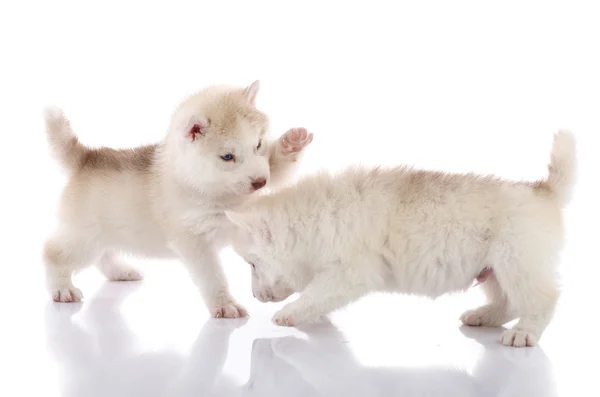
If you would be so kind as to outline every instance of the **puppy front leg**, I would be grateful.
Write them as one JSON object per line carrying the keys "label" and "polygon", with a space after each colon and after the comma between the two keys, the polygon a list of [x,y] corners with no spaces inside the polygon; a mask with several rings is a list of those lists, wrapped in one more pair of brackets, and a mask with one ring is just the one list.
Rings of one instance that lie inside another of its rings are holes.
{"label": "puppy front leg", "polygon": [[269,150],[270,178],[269,187],[279,187],[289,178],[296,167],[297,162],[304,150],[313,140],[313,134],[309,133],[305,128],[292,128],[285,133],[279,138],[269,144]]}
{"label": "puppy front leg", "polygon": [[338,309],[358,299],[368,292],[369,288],[364,284],[353,284],[351,280],[346,280],[334,274],[323,274],[317,276],[306,288],[300,298],[295,301],[288,304],[275,314],[272,320],[275,324],[282,326],[294,326],[309,322],[312,322],[334,310]]}
{"label": "puppy front leg", "polygon": [[209,242],[205,241],[202,236],[192,235],[180,235],[171,242],[171,246],[176,253],[181,257],[187,268],[193,280],[198,288],[207,307],[213,317],[235,318],[248,316],[248,314],[245,308],[236,302],[229,292],[228,284],[216,251]]}

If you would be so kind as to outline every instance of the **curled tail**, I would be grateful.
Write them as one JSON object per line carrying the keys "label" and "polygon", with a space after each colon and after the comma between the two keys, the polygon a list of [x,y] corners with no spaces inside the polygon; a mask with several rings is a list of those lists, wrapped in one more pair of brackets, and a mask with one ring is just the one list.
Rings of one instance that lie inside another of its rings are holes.
{"label": "curled tail", "polygon": [[87,153],[88,149],[80,143],[78,139],[73,132],[69,121],[60,109],[54,108],[47,108],[44,113],[47,136],[52,150],[54,154],[64,168],[71,172],[79,169],[82,163],[84,155]]}
{"label": "curled tail", "polygon": [[562,130],[555,134],[551,154],[551,160],[548,166],[549,173],[547,183],[552,192],[562,206],[566,206],[570,201],[573,187],[576,179],[576,141],[574,135],[567,131]]}

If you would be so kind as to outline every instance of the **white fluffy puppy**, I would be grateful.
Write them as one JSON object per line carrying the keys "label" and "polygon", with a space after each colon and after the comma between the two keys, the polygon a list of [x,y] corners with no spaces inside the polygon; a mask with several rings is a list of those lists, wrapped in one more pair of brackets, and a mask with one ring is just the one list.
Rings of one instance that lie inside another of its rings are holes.
{"label": "white fluffy puppy", "polygon": [[299,184],[258,200],[226,215],[239,227],[232,246],[252,266],[254,295],[261,301],[282,301],[295,292],[303,292],[299,299],[287,305],[274,315],[273,321],[278,325],[291,326],[311,321],[372,291],[396,292],[422,295],[434,298],[449,292],[466,290],[476,279],[481,281],[489,300],[488,304],[463,314],[461,321],[472,326],[498,326],[518,317],[520,321],[502,336],[502,344],[516,346],[534,345],[551,319],[559,293],[555,271],[563,238],[561,210],[568,203],[575,176],[575,139],[569,132],[559,132],[554,139],[548,179],[533,183],[504,181],[490,176],[464,175],[415,170],[407,167],[391,169],[373,169],[351,168],[334,177],[325,173],[303,179]]}
{"label": "white fluffy puppy", "polygon": [[313,139],[304,128],[292,129],[275,141],[268,141],[268,118],[254,106],[259,86],[256,82],[246,88],[216,86],[207,88],[185,100],[175,111],[165,140],[157,144],[126,150],[116,150],[108,148],[93,149],[83,146],[74,135],[69,122],[60,110],[47,110],[46,115],[47,134],[54,153],[70,174],[60,205],[60,221],[58,229],[46,244],[44,252],[48,285],[54,300],[62,302],[81,301],[82,295],[70,280],[74,271],[94,262],[109,280],[138,280],[141,274],[129,266],[118,262],[116,255],[122,252],[152,257],[180,257],[186,264],[212,315],[216,317],[236,317],[246,315],[246,311],[232,297],[218,258],[218,250],[227,242],[233,227],[224,214],[224,210],[239,205],[264,186],[283,181],[302,151]]}

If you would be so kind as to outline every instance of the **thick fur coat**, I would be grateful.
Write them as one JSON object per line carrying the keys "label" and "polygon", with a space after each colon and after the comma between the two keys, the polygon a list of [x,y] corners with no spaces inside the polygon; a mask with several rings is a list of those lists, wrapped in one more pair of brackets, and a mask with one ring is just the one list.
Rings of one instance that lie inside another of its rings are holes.
{"label": "thick fur coat", "polygon": [[551,319],[559,293],[555,270],[563,240],[562,209],[568,204],[576,172],[575,139],[568,131],[555,134],[547,179],[533,183],[505,181],[494,177],[423,171],[406,167],[366,169],[355,167],[336,175],[324,173],[305,178],[296,185],[260,199],[227,215],[239,227],[234,239],[234,249],[253,267],[253,293],[260,301],[281,301],[297,291],[302,293],[299,299],[284,306],[272,319],[276,324],[290,326],[312,321],[373,291],[395,292],[422,295],[434,298],[446,293],[466,290],[478,278],[489,299],[488,304],[462,314],[463,323],[475,326],[498,326],[517,318],[518,323],[502,335],[502,344],[516,346],[534,345]]}
{"label": "thick fur coat", "polygon": [[284,181],[304,148],[313,140],[304,128],[292,129],[276,140],[269,140],[267,116],[256,108],[255,101],[259,86],[257,82],[246,88],[216,86],[207,88],[183,101],[173,115],[166,138],[160,143],[128,150],[94,149],[82,145],[74,134],[67,119],[59,109],[46,111],[46,124],[49,141],[54,154],[70,175],[60,203],[58,228],[46,243],[44,251],[48,286],[55,301],[63,302],[80,301],[83,293],[72,282],[72,272],[94,263],[106,277],[112,280],[135,280],[141,277],[138,271],[118,261],[119,252],[152,257],[179,257],[186,265],[212,315],[218,317],[236,317],[246,315],[246,311],[232,297],[218,258],[218,250],[228,243],[232,226],[223,211],[240,205],[264,186],[273,186]]}

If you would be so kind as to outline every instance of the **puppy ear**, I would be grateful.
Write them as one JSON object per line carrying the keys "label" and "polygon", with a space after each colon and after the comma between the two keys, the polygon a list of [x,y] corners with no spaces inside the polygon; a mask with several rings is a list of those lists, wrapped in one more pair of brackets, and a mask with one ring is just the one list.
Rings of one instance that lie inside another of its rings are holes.
{"label": "puppy ear", "polygon": [[230,221],[250,234],[256,243],[270,243],[272,239],[272,236],[267,222],[259,215],[253,212],[247,212],[225,211],[226,215]]}
{"label": "puppy ear", "polygon": [[258,79],[245,89],[244,94],[246,98],[251,105],[255,105],[255,100],[258,93],[260,87],[260,83]]}
{"label": "puppy ear", "polygon": [[186,137],[190,142],[192,142],[201,137],[205,135],[206,129],[209,125],[210,121],[207,117],[200,115],[196,115],[191,117],[186,125],[185,131]]}

